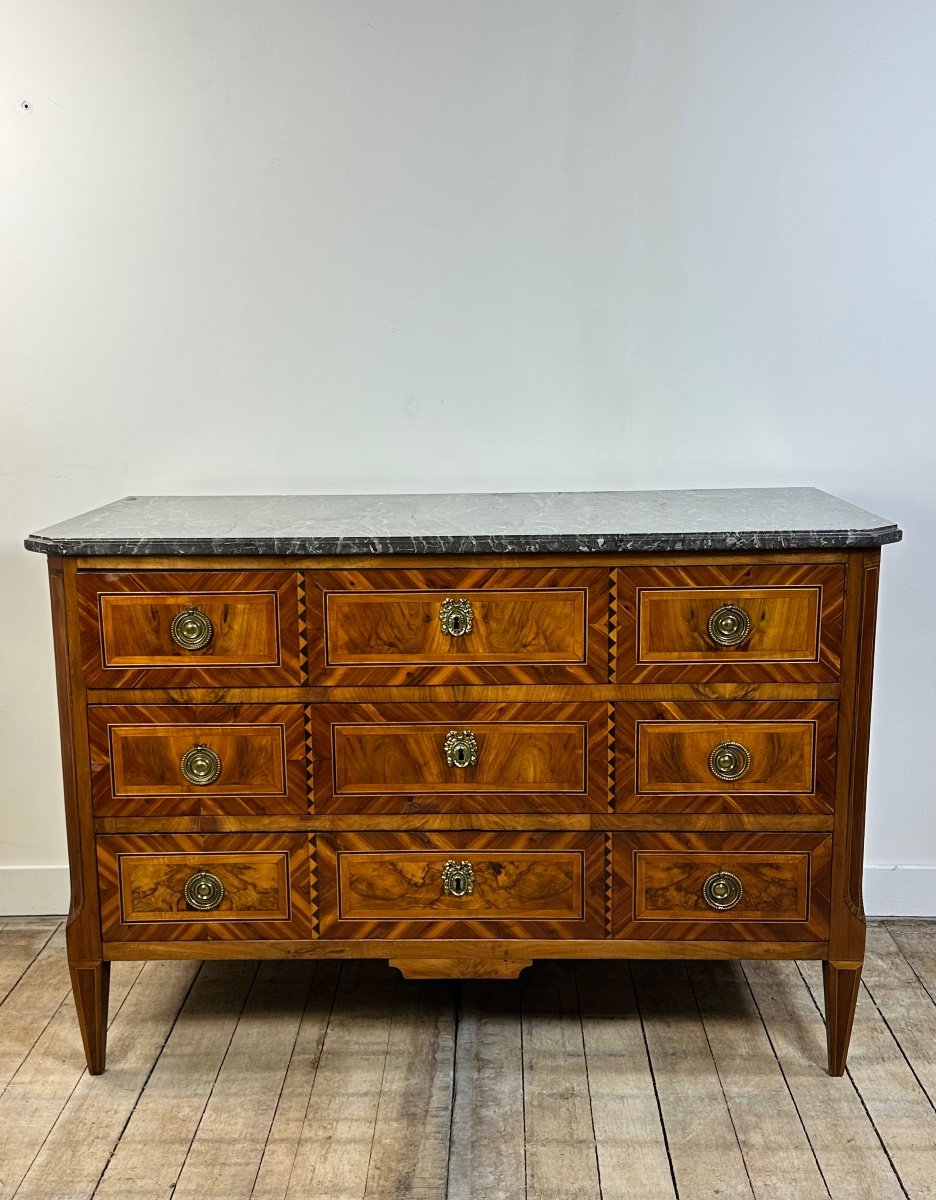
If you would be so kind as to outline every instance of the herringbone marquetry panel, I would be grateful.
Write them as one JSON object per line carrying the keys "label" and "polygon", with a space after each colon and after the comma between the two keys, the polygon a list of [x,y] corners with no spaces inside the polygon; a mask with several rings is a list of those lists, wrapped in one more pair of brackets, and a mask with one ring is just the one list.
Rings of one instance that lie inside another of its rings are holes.
{"label": "herringbone marquetry panel", "polygon": [[[96,839],[102,926],[105,939],[122,941],[311,938],[313,934],[308,839],[304,834],[269,834],[177,835],[106,835]],[[198,871],[212,872],[222,883],[225,894],[218,908],[208,912],[193,911],[183,895],[186,881]]]}
{"label": "herringbone marquetry panel", "polygon": [[[289,686],[300,683],[297,573],[284,571],[89,571],[78,573],[78,611],[85,685],[92,688],[133,687]],[[170,632],[173,618],[191,606],[208,616],[214,631],[210,640],[201,650],[186,650],[175,643]]]}
{"label": "herringbone marquetry panel", "polygon": [[[761,565],[745,563],[734,565],[627,567],[617,570],[618,623],[616,683],[725,682],[834,682],[841,670],[844,594],[844,567],[824,564]],[[750,615],[751,633],[737,646],[721,646],[712,640],[707,628],[710,615],[725,604],[737,605]]]}
{"label": "herringbone marquetry panel", "polygon": [[[613,930],[616,937],[634,939],[823,941],[829,934],[832,838],[824,834],[752,833],[622,833],[613,835]],[[707,904],[701,891],[707,878],[718,871],[730,872],[741,882],[742,897],[734,908],[719,912]]]}
{"label": "herringbone marquetry panel", "polygon": [[[615,812],[744,814],[831,813],[834,807],[836,774],[837,703],[824,701],[727,701],[667,702],[616,702],[616,729]],[[751,754],[751,766],[737,782],[720,781],[712,772],[708,758],[717,745],[727,742],[742,744]]]}
{"label": "herringbone marquetry panel", "polygon": [[[321,935],[326,938],[600,938],[604,936],[606,882],[603,833],[471,833],[354,833],[316,836]],[[445,895],[441,870],[448,859],[471,864],[475,884],[470,895]]]}
{"label": "herringbone marquetry panel", "polygon": [[[399,704],[340,704],[311,706],[311,736],[315,781],[315,809],[316,813],[473,812],[561,812],[606,811],[608,803],[608,704],[600,703],[502,704],[498,703]],[[474,733],[478,747],[478,765],[462,768],[446,765],[444,742],[451,730]]]}
{"label": "herringbone marquetry panel", "polygon": [[[574,566],[514,568],[427,566],[365,570],[318,570],[306,572],[310,676],[313,683],[326,685],[599,683],[608,681],[609,570]],[[440,608],[447,597],[469,600],[473,611],[473,629],[464,636],[447,635],[440,624]]]}
{"label": "herringbone marquetry panel", "polygon": [[[253,815],[307,813],[307,767],[304,706],[296,704],[266,705],[93,705],[88,708],[92,797],[95,811],[99,816],[176,816],[196,814]],[[206,785],[188,783],[181,770],[182,756],[195,745],[205,745],[217,753],[221,766],[217,780]]]}

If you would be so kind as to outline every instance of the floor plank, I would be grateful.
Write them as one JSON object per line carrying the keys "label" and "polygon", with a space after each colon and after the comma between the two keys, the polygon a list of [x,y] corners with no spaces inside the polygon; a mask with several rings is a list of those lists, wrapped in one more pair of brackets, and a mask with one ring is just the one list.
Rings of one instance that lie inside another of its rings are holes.
{"label": "floor plank", "polygon": [[1,1005],[58,929],[60,923],[39,926],[22,924],[6,925],[0,928],[0,1003]]}
{"label": "floor plank", "polygon": [[15,1074],[55,1013],[72,990],[65,954],[65,929],[60,927],[53,934],[0,1006],[0,1094]]}
{"label": "floor plank", "polygon": [[832,1200],[903,1200],[904,1192],[857,1091],[848,1078],[831,1078],[826,1071],[825,1029],[803,978],[794,962],[744,962],[744,970],[817,1159]]}
{"label": "floor plank", "polygon": [[602,1200],[675,1200],[675,1191],[650,1063],[634,996],[631,972],[627,963],[590,962],[577,964],[576,973],[593,1124],[596,1138]]}
{"label": "floor plank", "polygon": [[936,1001],[936,922],[915,920],[891,920],[884,923],[885,927],[918,978],[931,997]]}
{"label": "floor plank", "polygon": [[642,962],[634,964],[635,990],[654,1073],[677,1188],[680,1200],[699,1200],[717,1197],[721,1200],[752,1200],[753,1193],[714,1059],[684,964],[677,962]]}
{"label": "floor plank", "polygon": [[512,982],[465,981],[460,985],[454,1077],[454,1090],[447,1200],[517,1200],[526,1194],[522,1072],[517,1066],[522,1060],[519,984]]}
{"label": "floor plank", "polygon": [[[85,1057],[73,1001],[70,992],[63,1000],[1,1095],[0,1104],[0,1200],[9,1200],[22,1181],[85,1071]],[[120,963],[113,966],[110,989],[109,1024],[110,1028],[143,968],[143,963]]]}
{"label": "floor plank", "polygon": [[936,1002],[925,988],[896,943],[888,926],[872,922],[868,930],[867,954],[862,979],[875,1005],[887,1023],[916,1077],[932,1102],[936,1105]]}
{"label": "floor plank", "polygon": [[364,1195],[376,1124],[378,1105],[388,1054],[396,988],[402,983],[398,973],[382,963],[366,961],[345,964],[311,1092],[306,1117],[287,1191],[287,1200],[346,1200]]}
{"label": "floor plank", "polygon": [[108,1068],[100,1077],[83,1074],[15,1195],[18,1200],[89,1200],[148,1079],[200,965],[192,962],[150,962],[145,965],[109,1029]]}
{"label": "floor plank", "polygon": [[252,1192],[296,1039],[314,968],[310,961],[263,961],[258,970],[198,1126],[173,1195],[174,1200],[246,1200]]}
{"label": "floor plank", "polygon": [[580,1013],[573,963],[539,963],[521,976],[523,1081],[527,1179],[527,1194],[537,1200],[600,1200],[599,1174]]}
{"label": "floor plank", "polygon": [[123,1200],[132,1197],[149,1200],[153,1197],[171,1195],[181,1173],[192,1142],[238,1022],[249,989],[258,969],[256,962],[206,962],[195,981],[143,1093],[134,1110],[95,1193],[96,1200]]}

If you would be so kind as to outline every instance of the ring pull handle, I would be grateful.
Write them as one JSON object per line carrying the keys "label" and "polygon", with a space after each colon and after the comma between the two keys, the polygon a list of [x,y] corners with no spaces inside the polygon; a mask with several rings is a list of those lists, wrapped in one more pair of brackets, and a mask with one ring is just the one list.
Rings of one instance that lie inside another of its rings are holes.
{"label": "ring pull handle", "polygon": [[702,888],[702,898],[708,906],[718,911],[724,911],[734,908],[739,902],[743,895],[743,888],[739,879],[732,873],[725,871],[719,871],[706,878]]}
{"label": "ring pull handle", "polygon": [[719,646],[728,647],[738,646],[748,638],[751,632],[752,624],[750,616],[746,610],[734,604],[725,604],[714,611],[709,617],[707,627],[709,638]]}
{"label": "ring pull handle", "polygon": [[459,897],[472,894],[474,889],[474,874],[472,866],[468,861],[447,860],[443,866],[442,873],[443,894]]}
{"label": "ring pull handle", "polygon": [[443,746],[446,764],[448,767],[464,768],[476,766],[478,761],[478,743],[476,737],[470,730],[459,731],[453,730],[447,734]]}
{"label": "ring pull handle", "polygon": [[185,900],[191,908],[201,911],[207,911],[217,908],[223,899],[224,895],[224,888],[220,879],[214,874],[204,871],[198,871],[189,878],[184,887]]}
{"label": "ring pull handle", "polygon": [[740,743],[731,741],[720,743],[711,753],[709,759],[709,767],[712,774],[719,780],[730,782],[737,781],[747,774],[752,764],[752,757],[750,751]]}
{"label": "ring pull handle", "polygon": [[192,606],[177,614],[170,625],[170,634],[174,642],[182,648],[193,651],[205,647],[211,640],[214,633],[212,623],[208,617],[196,607]]}
{"label": "ring pull handle", "polygon": [[183,777],[191,784],[199,786],[207,786],[216,781],[220,774],[222,765],[220,758],[217,753],[205,744],[195,744],[183,756],[180,764]]}
{"label": "ring pull handle", "polygon": [[447,597],[442,602],[439,613],[439,618],[442,630],[447,635],[453,637],[464,637],[472,632],[474,621],[474,614],[470,599]]}

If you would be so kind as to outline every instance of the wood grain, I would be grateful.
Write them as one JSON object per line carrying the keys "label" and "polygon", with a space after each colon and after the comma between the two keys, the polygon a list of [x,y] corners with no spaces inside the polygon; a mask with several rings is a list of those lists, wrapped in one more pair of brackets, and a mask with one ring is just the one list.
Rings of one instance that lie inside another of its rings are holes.
{"label": "wood grain", "polygon": [[[313,570],[306,573],[311,681],[324,684],[355,684],[607,682],[608,675],[608,570],[583,566],[574,560],[564,567],[505,569],[477,568],[446,564],[405,568],[395,565],[372,570]],[[438,613],[443,600],[447,597],[470,599],[475,625],[468,635],[453,638],[442,631]]]}
{"label": "wood grain", "polygon": [[[408,834],[404,833],[319,835],[315,838],[322,938],[448,938],[603,937],[604,927],[604,838],[595,834]],[[470,861],[475,875],[474,893],[463,896],[443,895],[442,865],[449,859]]]}
{"label": "wood grain", "polygon": [[[633,683],[704,681],[818,682],[837,679],[841,667],[844,576],[842,566],[816,563],[776,566],[765,565],[741,555],[737,563],[716,566],[710,563],[678,567],[667,562],[658,566],[623,566],[617,571],[618,669],[616,681]],[[753,621],[751,634],[740,646],[724,647],[713,643],[707,633],[707,620],[716,609],[729,602],[745,609]]]}
{"label": "wood grain", "polygon": [[[500,704],[392,705],[313,705],[310,716],[316,813],[455,812],[526,812],[608,810],[608,706],[600,704],[526,705]],[[451,730],[474,732],[478,745],[478,765],[471,767],[446,766],[444,740]]]}
{"label": "wood grain", "polygon": [[[675,813],[831,813],[835,802],[837,705],[827,702],[712,701],[695,703],[615,704],[615,811],[620,812]],[[722,742],[740,742],[751,754],[751,768],[740,780],[729,782],[716,779],[709,765],[710,753]]]}
{"label": "wood grain", "polygon": [[[281,686],[300,683],[297,578],[296,573],[263,569],[243,571],[145,571],[135,564],[127,571],[81,571],[78,576],[78,609],[85,685],[92,687],[144,686],[175,687],[242,685]],[[210,619],[214,633],[207,646],[195,652],[176,645],[169,630],[174,616],[193,605]]]}

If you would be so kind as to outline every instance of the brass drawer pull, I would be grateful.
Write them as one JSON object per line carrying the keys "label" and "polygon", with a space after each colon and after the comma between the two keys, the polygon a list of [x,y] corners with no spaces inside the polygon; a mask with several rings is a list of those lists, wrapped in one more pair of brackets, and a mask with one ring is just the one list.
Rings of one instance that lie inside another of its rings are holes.
{"label": "brass drawer pull", "polygon": [[214,874],[204,871],[200,871],[192,875],[186,883],[184,889],[184,894],[186,901],[191,908],[202,911],[212,910],[219,906],[224,896],[224,888],[220,879]]}
{"label": "brass drawer pull", "polygon": [[174,643],[187,650],[197,650],[202,648],[210,642],[213,635],[213,627],[209,618],[196,607],[189,607],[175,616],[170,627],[170,633]]}
{"label": "brass drawer pull", "polygon": [[443,747],[447,767],[464,768],[477,765],[478,759],[478,745],[476,737],[471,731],[467,730],[460,732],[453,730],[446,735]]}
{"label": "brass drawer pull", "polygon": [[461,637],[470,634],[473,628],[474,616],[472,605],[470,599],[446,597],[440,606],[439,619],[443,632],[452,637]]}
{"label": "brass drawer pull", "polygon": [[722,911],[728,910],[736,906],[742,898],[743,888],[739,879],[732,873],[725,871],[720,871],[710,875],[703,885],[702,894],[705,903],[715,910]]}
{"label": "brass drawer pull", "polygon": [[731,647],[739,645],[747,639],[751,632],[752,624],[750,616],[744,609],[732,604],[726,604],[717,609],[710,615],[707,627],[709,636],[718,646]]}
{"label": "brass drawer pull", "polygon": [[752,762],[751,752],[744,746],[739,743],[729,741],[716,746],[709,758],[709,767],[713,775],[720,780],[732,782],[741,779],[750,769]]}
{"label": "brass drawer pull", "polygon": [[459,862],[452,860],[447,860],[442,869],[443,894],[459,897],[472,894],[474,889],[474,873],[470,862],[463,860]]}
{"label": "brass drawer pull", "polygon": [[181,760],[181,771],[185,779],[193,785],[206,786],[216,781],[220,774],[222,765],[220,758],[216,752],[206,745],[202,744],[195,744],[183,756]]}

